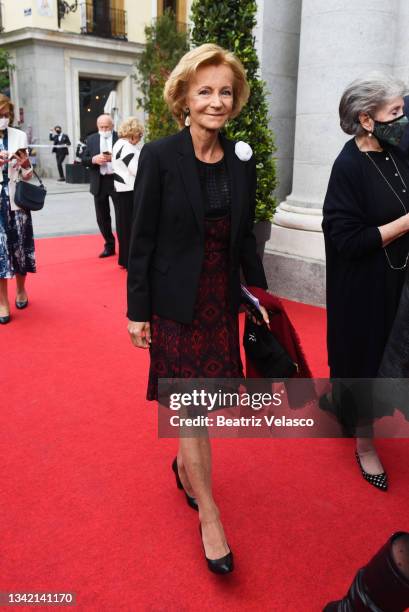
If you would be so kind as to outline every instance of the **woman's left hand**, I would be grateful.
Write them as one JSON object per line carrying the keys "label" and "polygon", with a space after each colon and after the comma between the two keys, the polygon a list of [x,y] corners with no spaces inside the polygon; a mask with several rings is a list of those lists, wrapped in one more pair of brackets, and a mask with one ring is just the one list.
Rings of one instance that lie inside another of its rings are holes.
{"label": "woman's left hand", "polygon": [[[260,305],[260,309],[263,316],[264,321],[267,326],[269,326],[269,316],[267,311],[264,307]],[[261,322],[260,323],[261,325]]]}
{"label": "woman's left hand", "polygon": [[253,313],[257,312],[255,307],[246,307],[246,304],[243,304],[245,310],[247,315],[254,323],[258,325],[263,325],[263,321],[267,326],[269,326],[269,316],[267,311],[263,306],[259,305],[259,309],[262,315],[263,319],[261,322],[260,317]]}

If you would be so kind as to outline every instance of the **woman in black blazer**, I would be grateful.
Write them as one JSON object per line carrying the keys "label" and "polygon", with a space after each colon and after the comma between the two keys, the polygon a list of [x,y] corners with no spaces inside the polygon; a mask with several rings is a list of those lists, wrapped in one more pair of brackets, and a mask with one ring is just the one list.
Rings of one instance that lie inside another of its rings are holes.
{"label": "woman in black blazer", "polygon": [[[240,266],[248,284],[265,288],[267,284],[252,230],[254,218],[256,183],[256,166],[250,146],[242,142],[234,144],[219,133],[228,119],[237,116],[248,98],[249,90],[242,64],[233,54],[213,44],[206,44],[187,53],[172,72],[165,86],[165,99],[182,129],[178,134],[145,145],[141,152],[135,186],[135,204],[128,273],[128,329],[134,346],[150,349],[151,360],[147,396],[151,400],[157,399],[158,378],[239,378],[243,376],[238,335],[238,311],[240,300]],[[193,438],[181,437],[178,455],[172,465],[179,488],[183,488],[190,506],[199,511],[204,550],[209,569],[218,574],[233,571],[233,557],[226,540],[218,509],[212,495],[209,439],[205,436]]]}

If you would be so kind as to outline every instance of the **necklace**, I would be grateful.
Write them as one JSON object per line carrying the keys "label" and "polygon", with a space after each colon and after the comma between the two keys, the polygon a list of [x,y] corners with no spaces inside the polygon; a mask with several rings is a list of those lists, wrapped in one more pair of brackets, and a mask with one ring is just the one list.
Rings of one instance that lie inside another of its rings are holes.
{"label": "necklace", "polygon": [[[401,198],[390,182],[376,163],[374,159],[370,156],[368,152],[363,152],[372,163],[389,187],[399,201],[403,209],[405,214],[408,212]],[[402,193],[407,193],[407,186],[403,178],[391,153],[388,152],[385,157],[386,161],[392,160],[395,170],[395,176],[398,176],[401,182],[402,186]],[[391,269],[396,270],[402,270],[406,268],[408,263],[409,257],[409,251],[406,256],[405,263],[401,266],[394,266],[390,260],[389,254],[385,245],[384,250],[387,261]]]}

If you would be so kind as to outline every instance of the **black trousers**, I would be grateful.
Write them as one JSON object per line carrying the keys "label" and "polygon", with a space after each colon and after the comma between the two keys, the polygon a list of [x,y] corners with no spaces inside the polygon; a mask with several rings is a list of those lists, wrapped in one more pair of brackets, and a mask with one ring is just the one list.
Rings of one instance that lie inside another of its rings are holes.
{"label": "black trousers", "polygon": [[118,264],[126,269],[128,266],[129,250],[133,211],[133,206],[134,192],[133,191],[117,192],[117,200],[118,204],[116,213],[117,225],[117,234],[119,245],[119,253]]}
{"label": "black trousers", "polygon": [[57,150],[56,155],[57,166],[60,178],[64,178],[63,163],[67,153],[63,152],[58,152]]}
{"label": "black trousers", "polygon": [[98,195],[94,196],[97,224],[105,242],[105,247],[111,250],[115,250],[115,239],[112,230],[112,224],[111,219],[109,198],[111,197],[114,206],[115,216],[115,225],[118,226],[117,217],[117,195],[114,189],[113,175],[101,175],[100,180],[100,189]]}

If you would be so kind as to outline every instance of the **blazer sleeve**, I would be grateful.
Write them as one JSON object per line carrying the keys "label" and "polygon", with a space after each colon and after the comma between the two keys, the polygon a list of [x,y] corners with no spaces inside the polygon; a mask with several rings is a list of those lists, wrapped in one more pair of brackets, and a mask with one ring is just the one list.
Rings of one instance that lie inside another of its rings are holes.
{"label": "blazer sleeve", "polygon": [[323,221],[322,225],[324,234],[332,243],[341,256],[349,260],[361,258],[382,247],[382,238],[378,227],[369,224],[366,215],[364,205],[364,197],[361,189],[362,181],[358,166],[353,160],[338,158],[334,164],[331,174],[323,209]]}
{"label": "blazer sleeve", "polygon": [[95,166],[92,162],[92,157],[93,157],[95,153],[92,153],[91,149],[92,147],[91,137],[88,137],[86,141],[86,146],[83,153],[81,160],[83,165],[87,167],[95,167]]}
{"label": "blazer sleeve", "polygon": [[128,305],[127,315],[130,320],[140,322],[151,320],[151,294],[149,276],[149,272],[152,254],[156,246],[156,240],[161,204],[161,195],[159,161],[149,145],[145,145],[142,149],[139,159],[139,164],[134,189],[134,211],[129,255],[127,289]]}
{"label": "blazer sleeve", "polygon": [[265,289],[268,287],[262,262],[257,252],[256,241],[253,231],[255,213],[257,180],[256,175],[256,163],[253,155],[249,163],[250,203],[240,255],[240,264],[247,284],[259,287]]}
{"label": "blazer sleeve", "polygon": [[68,135],[65,135],[65,144],[69,146],[71,145],[71,143],[70,139]]}

